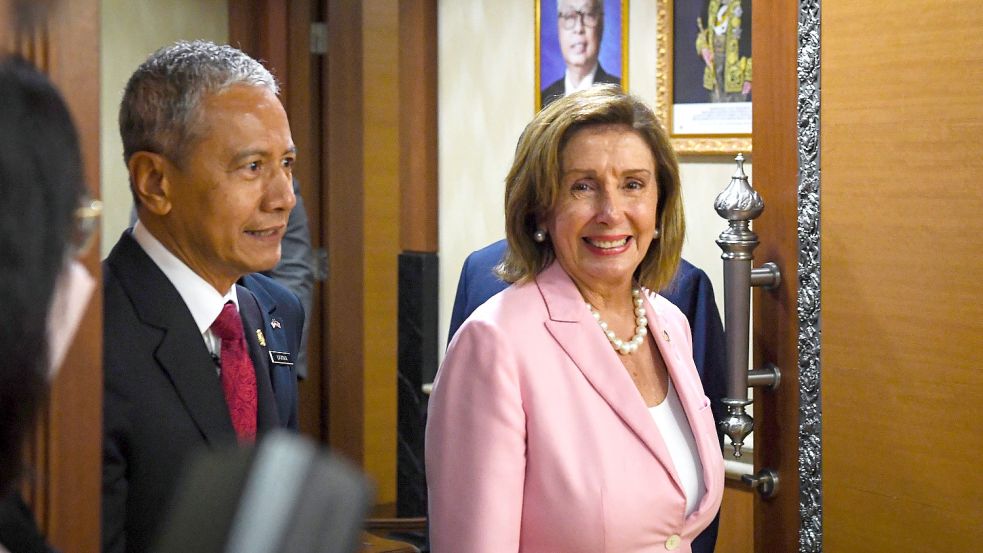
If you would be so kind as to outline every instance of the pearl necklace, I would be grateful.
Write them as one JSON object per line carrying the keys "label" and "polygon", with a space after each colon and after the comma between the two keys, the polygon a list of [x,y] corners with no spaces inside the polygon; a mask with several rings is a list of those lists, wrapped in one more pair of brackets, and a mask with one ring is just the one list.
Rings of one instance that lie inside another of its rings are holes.
{"label": "pearl necklace", "polygon": [[609,341],[614,348],[619,354],[624,355],[633,353],[639,349],[647,334],[647,319],[644,307],[644,301],[641,295],[641,291],[637,286],[633,286],[632,291],[636,326],[636,330],[634,335],[631,339],[624,341],[618,338],[613,331],[609,329],[609,325],[601,319],[600,313],[588,302],[586,305]]}

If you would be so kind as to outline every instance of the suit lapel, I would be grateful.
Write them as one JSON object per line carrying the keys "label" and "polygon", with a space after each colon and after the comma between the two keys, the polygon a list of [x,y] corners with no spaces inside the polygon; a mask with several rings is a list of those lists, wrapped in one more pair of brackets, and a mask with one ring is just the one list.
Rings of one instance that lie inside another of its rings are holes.
{"label": "suit lapel", "polygon": [[[214,444],[236,440],[236,436],[228,411],[215,365],[193,323],[185,328],[173,328],[168,330],[155,354],[157,361],[169,376],[187,411],[209,443]],[[188,328],[193,332],[185,332]]]}
{"label": "suit lapel", "polygon": [[153,355],[170,379],[184,406],[206,440],[212,444],[234,442],[236,438],[214,363],[191,315],[177,291],[127,231],[107,260],[118,277],[120,284],[131,299],[138,316],[144,323],[162,330],[164,334]]}
{"label": "suit lapel", "polygon": [[[271,380],[271,370],[268,344],[264,343],[269,339],[265,332],[265,322],[260,305],[252,292],[243,286],[237,284],[237,293],[239,301],[240,311],[250,355],[256,372],[258,404],[257,421],[257,427],[259,431],[265,431],[281,426],[277,412],[276,403]],[[262,335],[264,344],[258,343]]]}
{"label": "suit lapel", "polygon": [[[547,328],[591,385],[628,427],[666,469],[678,489],[682,488],[665,444],[637,389],[612,348],[587,310],[580,293],[558,263],[554,264],[538,275],[536,280],[549,311],[549,319],[545,323]],[[652,319],[649,320],[650,331],[655,332]]]}

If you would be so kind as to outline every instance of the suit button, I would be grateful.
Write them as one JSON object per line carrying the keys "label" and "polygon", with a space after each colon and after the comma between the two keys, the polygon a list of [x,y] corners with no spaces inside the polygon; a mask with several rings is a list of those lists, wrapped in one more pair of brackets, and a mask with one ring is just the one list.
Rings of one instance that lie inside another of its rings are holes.
{"label": "suit button", "polygon": [[676,534],[672,534],[674,535],[669,536],[665,543],[665,548],[670,551],[677,549],[679,547],[681,540],[680,536]]}

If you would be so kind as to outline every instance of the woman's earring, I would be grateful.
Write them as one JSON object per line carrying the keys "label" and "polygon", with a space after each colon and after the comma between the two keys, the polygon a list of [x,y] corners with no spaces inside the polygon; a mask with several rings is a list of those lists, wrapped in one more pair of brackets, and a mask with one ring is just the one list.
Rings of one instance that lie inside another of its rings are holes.
{"label": "woman's earring", "polygon": [[546,239],[547,233],[542,229],[537,229],[533,234],[533,238],[535,242],[539,243],[543,243]]}
{"label": "woman's earring", "polygon": [[657,239],[659,238],[661,234],[661,230],[659,228],[655,228],[654,231],[653,235],[653,239]]}

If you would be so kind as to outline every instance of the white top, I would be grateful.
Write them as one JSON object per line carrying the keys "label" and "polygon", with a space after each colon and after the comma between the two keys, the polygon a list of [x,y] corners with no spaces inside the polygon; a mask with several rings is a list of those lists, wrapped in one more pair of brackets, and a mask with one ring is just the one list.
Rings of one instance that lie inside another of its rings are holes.
{"label": "white top", "polygon": [[238,310],[238,300],[234,284],[227,293],[222,295],[212,286],[166,248],[147,228],[137,221],[133,230],[133,237],[145,252],[161,270],[178,292],[189,310],[210,353],[217,359],[220,352],[220,339],[211,332],[210,327],[228,301],[233,301]]}
{"label": "white top", "polygon": [[580,91],[589,89],[594,83],[599,64],[595,64],[594,68],[578,83],[573,78],[569,71],[566,71],[564,80],[565,90],[565,95]]}
{"label": "white top", "polygon": [[703,468],[692,430],[682,405],[670,379],[665,400],[658,405],[648,408],[657,425],[666,445],[686,497],[686,517],[695,511],[706,490],[703,475]]}

